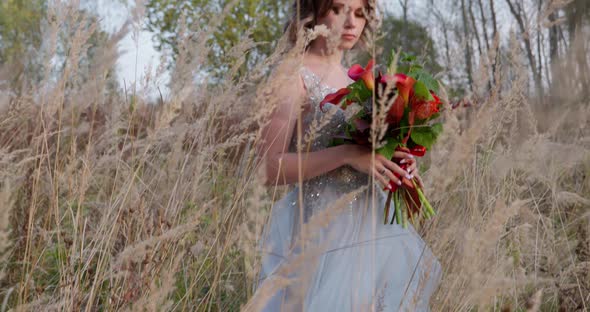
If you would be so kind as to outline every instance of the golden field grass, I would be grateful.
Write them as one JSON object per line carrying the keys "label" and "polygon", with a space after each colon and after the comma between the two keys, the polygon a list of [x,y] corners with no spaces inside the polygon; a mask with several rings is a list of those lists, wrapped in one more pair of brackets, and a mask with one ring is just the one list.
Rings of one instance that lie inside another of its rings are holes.
{"label": "golden field grass", "polygon": [[[114,35],[92,64],[78,65],[88,52],[85,43],[92,28],[76,31],[64,70],[52,76],[51,45],[44,60],[44,80],[28,84],[21,90],[0,89],[0,310],[83,311],[147,310],[152,311],[237,311],[249,305],[259,260],[256,245],[272,204],[289,189],[263,187],[255,147],[260,141],[260,130],[272,108],[265,91],[273,89],[265,71],[282,57],[281,50],[242,78],[230,77],[221,83],[197,84],[190,78],[206,60],[206,40],[182,40],[169,98],[149,104],[146,92],[115,92],[110,89],[108,71],[116,61],[115,45],[125,32]],[[444,114],[445,133],[428,157],[420,162],[427,193],[439,214],[420,230],[443,265],[443,281],[431,304],[434,311],[585,311],[590,310],[590,99],[584,98],[566,57],[556,70],[564,77],[543,103],[529,97],[529,74],[515,43],[501,55],[492,90],[478,89],[471,97],[472,107],[447,108]],[[136,90],[150,90],[156,77],[147,77]],[[252,44],[246,40],[232,52],[238,55]],[[10,77],[9,64],[5,64],[0,81]],[[581,44],[578,53],[590,54],[587,45]],[[54,25],[56,33],[66,23]],[[197,33],[197,38],[205,38],[208,33]],[[60,21],[75,17],[65,14]],[[482,73],[491,68],[481,65]]]}

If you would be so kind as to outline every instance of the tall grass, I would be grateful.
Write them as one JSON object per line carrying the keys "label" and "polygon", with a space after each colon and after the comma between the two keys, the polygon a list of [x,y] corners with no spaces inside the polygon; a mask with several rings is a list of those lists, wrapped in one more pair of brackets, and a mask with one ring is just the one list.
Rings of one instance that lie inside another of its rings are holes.
{"label": "tall grass", "polygon": [[[98,26],[81,23],[76,11],[65,3],[50,8],[48,32],[44,46],[44,80],[27,84],[22,90],[0,89],[0,212],[1,310],[127,310],[238,311],[242,306],[252,310],[271,293],[272,287],[250,299],[259,259],[256,244],[273,202],[284,195],[288,187],[264,188],[255,147],[261,140],[260,131],[272,109],[274,80],[269,80],[266,73],[288,53],[283,48],[244,77],[228,76],[222,83],[196,84],[192,78],[206,60],[208,32],[184,33],[179,38],[179,54],[169,97],[150,104],[143,92],[110,89],[108,73],[117,60],[116,43],[125,35],[127,27],[111,37],[90,66],[79,66],[89,53],[86,42]],[[444,278],[431,306],[437,311],[503,310],[582,311],[590,308],[590,132],[588,99],[566,90],[577,90],[574,80],[562,79],[563,86],[553,93],[560,102],[542,106],[528,96],[529,76],[514,38],[509,49],[490,51],[502,54],[495,71],[495,86],[472,95],[473,107],[446,108],[444,136],[422,165],[428,195],[440,213],[420,230],[443,266]],[[59,32],[67,30],[72,34],[63,70],[53,71]],[[567,76],[570,58],[565,57],[555,72]],[[237,56],[254,44],[246,39],[233,50]],[[579,44],[574,52],[590,54],[587,46]],[[141,84],[144,91],[156,77],[147,77]],[[277,279],[277,286],[290,281]]]}

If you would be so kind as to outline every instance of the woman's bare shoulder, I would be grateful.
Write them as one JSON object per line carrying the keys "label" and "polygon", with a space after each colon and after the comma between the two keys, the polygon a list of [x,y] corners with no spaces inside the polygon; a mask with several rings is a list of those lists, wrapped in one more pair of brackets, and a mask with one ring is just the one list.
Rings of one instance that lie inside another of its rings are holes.
{"label": "woman's bare shoulder", "polygon": [[302,76],[303,63],[299,60],[294,58],[286,58],[275,65],[269,76],[268,84],[269,84],[272,93],[282,96],[288,96],[292,97],[296,95],[298,97],[306,95],[305,85]]}

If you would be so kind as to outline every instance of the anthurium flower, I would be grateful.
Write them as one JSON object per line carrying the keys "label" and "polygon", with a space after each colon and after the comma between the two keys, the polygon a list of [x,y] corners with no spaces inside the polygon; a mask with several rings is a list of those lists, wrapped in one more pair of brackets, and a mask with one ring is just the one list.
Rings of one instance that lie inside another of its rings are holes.
{"label": "anthurium flower", "polygon": [[375,80],[373,72],[373,69],[375,61],[371,59],[365,68],[358,64],[353,65],[348,72],[349,77],[355,81],[362,79],[369,90],[374,90],[375,86]]}
{"label": "anthurium flower", "polygon": [[330,103],[337,105],[339,105],[343,98],[347,96],[351,91],[347,88],[343,88],[334,93],[328,94],[320,104],[320,108],[323,112],[323,108],[325,104]]}
{"label": "anthurium flower", "polygon": [[441,102],[439,97],[432,91],[430,91],[430,92],[434,99],[433,101],[437,106],[442,104],[442,102]]}
{"label": "anthurium flower", "polygon": [[418,157],[422,157],[424,156],[426,152],[426,148],[425,147],[420,145],[416,145],[416,146],[410,149],[410,154],[411,154]]}
{"label": "anthurium flower", "polygon": [[386,122],[390,124],[396,124],[400,122],[403,117],[404,113],[405,105],[406,107],[404,100],[401,96],[398,95],[387,115]]}
{"label": "anthurium flower", "polygon": [[413,77],[408,76],[404,74],[396,74],[394,75],[383,75],[381,78],[381,83],[394,83],[401,97],[404,99],[405,103],[408,103],[410,99],[410,95],[416,81]]}

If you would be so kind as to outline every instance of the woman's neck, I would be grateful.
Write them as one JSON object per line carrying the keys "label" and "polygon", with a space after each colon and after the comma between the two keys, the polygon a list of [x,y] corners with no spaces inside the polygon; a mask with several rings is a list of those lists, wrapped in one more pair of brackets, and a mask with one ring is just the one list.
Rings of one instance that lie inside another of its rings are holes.
{"label": "woman's neck", "polygon": [[336,48],[328,49],[325,40],[316,40],[311,43],[307,52],[308,59],[320,63],[327,65],[333,68],[340,68],[342,63],[343,55],[343,50]]}

